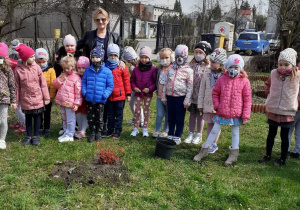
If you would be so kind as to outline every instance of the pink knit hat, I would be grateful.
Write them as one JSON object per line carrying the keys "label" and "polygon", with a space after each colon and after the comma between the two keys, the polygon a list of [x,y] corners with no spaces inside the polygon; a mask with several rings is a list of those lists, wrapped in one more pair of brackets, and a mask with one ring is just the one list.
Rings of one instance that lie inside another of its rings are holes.
{"label": "pink knit hat", "polygon": [[90,66],[90,62],[88,58],[84,56],[80,56],[78,59],[77,64],[77,68],[83,67],[84,68],[88,68]]}
{"label": "pink knit hat", "polygon": [[25,62],[26,61],[33,55],[35,54],[35,51],[31,48],[24,44],[20,44],[19,46],[14,49],[18,52],[21,59],[21,60]]}
{"label": "pink knit hat", "polygon": [[141,47],[139,55],[140,56],[144,55],[145,56],[149,57],[150,61],[151,59],[151,53],[152,51],[150,47],[146,46],[142,47]]}
{"label": "pink knit hat", "polygon": [[8,48],[8,46],[4,43],[0,42],[0,56],[5,57],[7,56]]}

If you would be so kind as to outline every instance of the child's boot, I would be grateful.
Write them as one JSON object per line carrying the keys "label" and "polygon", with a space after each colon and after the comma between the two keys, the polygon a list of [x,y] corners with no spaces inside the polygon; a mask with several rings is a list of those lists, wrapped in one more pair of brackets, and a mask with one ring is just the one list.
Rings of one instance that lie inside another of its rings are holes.
{"label": "child's boot", "polygon": [[38,146],[40,144],[39,137],[37,136],[33,136],[32,139],[32,145]]}
{"label": "child's boot", "polygon": [[50,130],[49,129],[45,129],[44,132],[44,137],[46,138],[50,137]]}
{"label": "child's boot", "polygon": [[200,154],[198,154],[194,157],[194,161],[199,162],[203,159],[202,158],[206,157],[207,155],[208,157],[208,149],[210,148],[206,147],[208,148],[201,147],[201,149],[199,153]]}
{"label": "child's boot", "polygon": [[229,156],[227,160],[225,161],[225,165],[228,166],[234,164],[232,163],[237,161],[237,159],[239,153],[239,149],[232,149],[230,145],[229,148]]}
{"label": "child's boot", "polygon": [[0,140],[0,149],[6,149],[6,144],[5,140]]}
{"label": "child's boot", "polygon": [[30,136],[26,136],[22,144],[23,146],[27,146],[31,144],[31,137]]}
{"label": "child's boot", "polygon": [[93,133],[92,135],[91,133],[88,139],[88,142],[91,143],[95,141],[95,134]]}
{"label": "child's boot", "polygon": [[101,141],[102,139],[102,137],[101,132],[97,132],[95,136],[95,141]]}

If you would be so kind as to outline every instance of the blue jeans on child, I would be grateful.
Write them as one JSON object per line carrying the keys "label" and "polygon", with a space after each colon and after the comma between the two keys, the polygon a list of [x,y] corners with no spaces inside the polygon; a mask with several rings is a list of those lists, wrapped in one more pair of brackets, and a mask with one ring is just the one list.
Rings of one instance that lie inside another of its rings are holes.
{"label": "blue jeans on child", "polygon": [[163,132],[168,132],[168,116],[167,105],[163,104],[163,101],[162,103],[161,98],[157,98],[156,103],[157,112],[156,116],[155,131],[156,132],[160,132],[161,130],[161,129],[163,118],[165,118]]}
{"label": "blue jeans on child", "polygon": [[294,130],[295,130],[295,134],[294,132],[295,138],[295,146],[292,152],[295,153],[299,153],[300,151],[300,111],[299,109],[296,113],[295,117],[294,126],[290,128],[288,137],[289,139],[289,147],[290,149],[291,139],[292,135]]}
{"label": "blue jeans on child", "polygon": [[[167,100],[168,118],[169,130],[168,135],[171,136],[175,136],[181,138],[183,131],[184,125],[184,121],[186,110],[184,107],[183,103],[185,98],[185,96],[174,97],[172,96],[167,96]],[[176,127],[176,132],[175,129],[175,125]]]}
{"label": "blue jeans on child", "polygon": [[122,131],[123,112],[125,101],[124,100],[120,101],[108,101],[106,102],[107,112],[108,126],[108,131],[109,133],[114,132],[118,134],[120,134]]}

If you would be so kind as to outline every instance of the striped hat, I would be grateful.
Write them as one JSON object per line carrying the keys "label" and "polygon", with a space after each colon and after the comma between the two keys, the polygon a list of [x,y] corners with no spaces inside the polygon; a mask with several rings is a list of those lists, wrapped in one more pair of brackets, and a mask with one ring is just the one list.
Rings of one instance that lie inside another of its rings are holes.
{"label": "striped hat", "polygon": [[220,64],[224,65],[225,62],[227,58],[227,54],[225,49],[221,48],[216,48],[212,54],[210,55],[210,59],[215,62]]}

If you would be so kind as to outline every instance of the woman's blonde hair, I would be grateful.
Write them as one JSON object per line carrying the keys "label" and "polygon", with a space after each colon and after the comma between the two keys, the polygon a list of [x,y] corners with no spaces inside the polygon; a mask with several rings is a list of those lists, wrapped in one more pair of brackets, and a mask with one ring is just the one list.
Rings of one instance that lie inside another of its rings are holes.
{"label": "woman's blonde hair", "polygon": [[0,56],[0,59],[3,59],[3,63],[4,64],[0,65],[0,70],[6,72],[10,67],[9,63],[8,62],[4,57]]}
{"label": "woman's blonde hair", "polygon": [[96,19],[99,14],[103,14],[108,20],[109,18],[108,14],[104,9],[100,7],[96,9],[93,13],[93,18]]}
{"label": "woman's blonde hair", "polygon": [[63,57],[60,61],[60,65],[63,67],[68,66],[74,66],[74,69],[76,65],[76,61],[73,55],[69,53],[68,52],[67,56]]}

